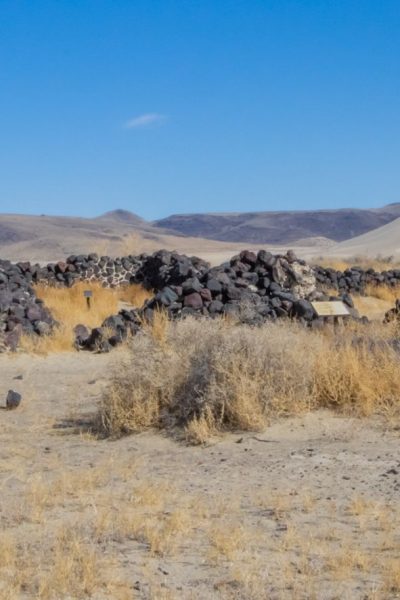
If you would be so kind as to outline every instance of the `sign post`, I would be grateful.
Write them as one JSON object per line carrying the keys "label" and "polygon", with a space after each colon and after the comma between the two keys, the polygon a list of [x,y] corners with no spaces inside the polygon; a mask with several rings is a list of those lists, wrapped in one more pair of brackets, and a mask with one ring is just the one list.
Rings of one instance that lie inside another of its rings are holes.
{"label": "sign post", "polygon": [[93,295],[92,291],[90,290],[85,290],[84,293],[84,297],[86,298],[86,302],[88,310],[92,309],[91,308],[91,299]]}

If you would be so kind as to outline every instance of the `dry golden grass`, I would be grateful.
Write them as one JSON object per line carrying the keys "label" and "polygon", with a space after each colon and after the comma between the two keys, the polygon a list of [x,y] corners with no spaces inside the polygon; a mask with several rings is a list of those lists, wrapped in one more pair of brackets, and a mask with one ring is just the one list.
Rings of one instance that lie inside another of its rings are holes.
{"label": "dry golden grass", "polygon": [[[94,510],[97,516],[101,511],[108,516],[107,524],[102,523],[102,531],[114,529],[114,522],[110,515],[114,499],[113,490],[109,485],[111,477],[125,485],[132,477],[136,466],[133,460],[115,462],[113,457],[100,460],[96,467],[67,469],[62,461],[57,461],[49,477],[39,473],[28,479],[24,488],[18,499],[7,511],[7,526],[0,537],[0,597],[11,600],[22,598],[32,598],[44,600],[58,600],[62,598],[89,598],[103,589],[105,596],[123,600],[132,597],[132,589],[114,575],[113,568],[117,561],[116,556],[98,545],[100,520],[95,525],[91,516]],[[22,528],[22,537],[18,531]]]}
{"label": "dry golden grass", "polygon": [[37,597],[43,600],[50,600],[57,598],[70,596],[74,597],[91,596],[98,586],[98,577],[104,561],[98,548],[78,532],[62,525],[55,538],[49,567],[41,575],[37,587]]}
{"label": "dry golden grass", "polygon": [[383,301],[388,302],[393,306],[398,298],[400,298],[400,287],[393,287],[385,285],[372,285],[370,284],[366,286],[365,292],[366,296],[376,298]]}
{"label": "dry golden grass", "polygon": [[282,323],[266,325],[260,328],[233,325],[223,321],[200,321],[188,319],[162,328],[162,337],[142,336],[131,340],[132,359],[115,377],[103,399],[100,414],[104,430],[109,435],[116,436],[153,427],[170,428],[176,425],[183,425],[186,437],[190,443],[204,443],[211,435],[224,430],[261,430],[275,417],[284,414],[295,414],[309,409],[327,407],[360,416],[378,413],[399,414],[400,375],[397,352],[387,343],[395,334],[396,325],[350,324],[339,329],[327,329],[322,332],[311,332],[295,324]]}
{"label": "dry golden grass", "polygon": [[184,428],[186,439],[189,444],[198,445],[204,444],[209,440],[211,436],[216,435],[218,431],[216,425],[214,416],[210,408],[206,407],[201,415],[193,417]]}
{"label": "dry golden grass", "polygon": [[[78,324],[83,324],[90,328],[97,327],[109,316],[119,312],[119,302],[125,302],[133,306],[140,307],[152,294],[141,286],[136,284],[114,288],[104,288],[100,283],[92,282],[78,282],[71,287],[55,287],[40,285],[35,288],[36,294],[45,304],[59,325],[50,336],[35,336],[23,335],[21,342],[21,347],[25,352],[45,355],[51,352],[72,351],[74,340],[73,328]],[[91,306],[89,311],[84,294],[85,290],[92,291]]]}
{"label": "dry golden grass", "polygon": [[[354,496],[350,504],[339,507],[327,502],[323,489],[319,498],[306,489],[300,495],[289,490],[248,489],[247,485],[231,499],[217,486],[210,495],[182,489],[185,478],[172,482],[169,476],[148,477],[135,469],[132,477],[131,460],[113,456],[96,466],[94,474],[90,475],[91,466],[70,471],[62,461],[54,466],[58,475],[28,483],[21,498],[24,505],[32,504],[32,514],[38,509],[42,514],[41,520],[18,523],[9,518],[0,538],[0,597],[5,600],[30,599],[49,600],[99,598],[126,600],[136,597],[138,579],[145,598],[213,597],[261,600],[267,597],[309,599],[330,598],[341,591],[343,597],[363,597],[378,600],[394,599],[400,590],[398,553],[400,548],[400,513],[397,505],[391,507],[380,504],[368,497]],[[196,564],[194,587],[178,592],[174,578],[179,570]],[[390,518],[390,534],[379,527],[383,513]],[[360,517],[365,517],[365,528],[359,528]],[[197,581],[204,586],[197,596]],[[330,523],[326,529],[321,523]]]}
{"label": "dry golden grass", "polygon": [[313,388],[313,394],[316,404],[321,407],[338,408],[346,412],[366,416],[385,409],[385,407],[398,407],[398,400],[400,396],[400,379],[398,371],[398,355],[388,346],[373,348],[374,342],[370,339],[362,340],[355,345],[350,338],[342,342],[340,347],[329,346],[325,348],[315,365]]}
{"label": "dry golden grass", "polygon": [[0,593],[2,599],[16,600],[23,597],[29,597],[44,600],[57,600],[61,598],[87,598],[92,596],[94,591],[104,585],[105,581],[101,574],[104,563],[104,559],[99,548],[95,547],[91,541],[73,528],[62,526],[55,532],[51,540],[47,540],[50,545],[47,551],[39,551],[29,542],[15,544],[13,559],[8,564],[5,570],[3,560],[1,565],[2,577],[0,584]]}
{"label": "dry golden grass", "polygon": [[382,323],[384,319],[386,312],[395,306],[393,301],[383,300],[377,297],[371,296],[364,296],[354,295],[353,298],[354,305],[360,316],[364,316],[373,321],[378,321]]}
{"label": "dry golden grass", "polygon": [[210,542],[210,551],[209,555],[211,560],[227,559],[230,560],[234,559],[237,555],[252,538],[246,530],[240,525],[235,524],[227,527],[225,522],[211,527],[208,533]]}
{"label": "dry golden grass", "polygon": [[[72,327],[83,320],[83,323],[89,327],[95,327],[108,316],[118,312],[118,292],[114,289],[102,287],[100,283],[90,282],[78,282],[69,288],[63,287],[54,287],[41,285],[36,287],[35,291],[37,295],[45,304],[48,307],[55,319],[67,327]],[[91,307],[88,311],[84,290],[90,290],[93,295],[91,299]]]}
{"label": "dry golden grass", "polygon": [[313,264],[327,268],[331,268],[342,272],[354,266],[359,266],[365,269],[369,269],[371,268],[378,272],[386,271],[400,266],[400,263],[391,257],[382,257],[370,258],[363,256],[357,256],[346,258],[328,257],[318,257],[312,261]]}
{"label": "dry golden grass", "polygon": [[384,562],[383,568],[384,578],[384,582],[383,591],[388,594],[394,594],[398,595],[400,592],[400,559],[393,558]]}
{"label": "dry golden grass", "polygon": [[128,303],[133,306],[138,308],[142,307],[145,301],[149,299],[154,295],[152,291],[146,290],[142,285],[138,284],[129,284],[131,285],[122,286],[116,289],[117,296],[119,301]]}

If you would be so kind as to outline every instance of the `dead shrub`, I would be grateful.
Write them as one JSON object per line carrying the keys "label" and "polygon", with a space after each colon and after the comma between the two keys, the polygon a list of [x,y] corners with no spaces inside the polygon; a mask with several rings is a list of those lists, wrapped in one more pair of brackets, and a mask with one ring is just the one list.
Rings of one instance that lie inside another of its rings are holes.
{"label": "dead shrub", "polygon": [[170,406],[177,385],[184,375],[184,370],[179,363],[179,357],[174,351],[159,345],[153,337],[143,335],[137,337],[132,340],[133,355],[131,361],[123,364],[115,375],[101,403],[100,410],[100,428],[109,435],[118,435],[140,431],[149,427],[157,427],[161,425],[161,412]]}
{"label": "dead shrub", "polygon": [[161,345],[156,336],[138,336],[132,340],[132,358],[115,377],[101,403],[100,417],[103,428],[110,435],[118,435],[151,427],[166,427],[179,424],[186,427],[186,436],[193,441],[203,441],[213,432],[226,429],[258,430],[266,426],[271,415],[291,412],[309,406],[313,364],[316,355],[310,351],[305,353],[304,348],[319,341],[313,340],[304,329],[296,326],[267,325],[261,328],[231,325],[222,320],[211,321],[188,319],[171,325],[167,330],[165,342]]}

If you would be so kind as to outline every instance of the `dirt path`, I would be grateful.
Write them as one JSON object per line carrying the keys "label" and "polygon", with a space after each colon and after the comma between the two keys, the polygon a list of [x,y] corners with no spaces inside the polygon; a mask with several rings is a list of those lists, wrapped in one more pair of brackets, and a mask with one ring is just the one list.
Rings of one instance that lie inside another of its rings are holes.
{"label": "dirt path", "polygon": [[0,357],[0,404],[11,387],[24,395],[21,407],[14,411],[0,410],[0,522],[3,534],[0,544],[0,598],[121,598],[278,598],[400,598],[400,514],[398,506],[400,487],[400,448],[398,432],[372,420],[354,420],[320,412],[280,421],[261,434],[229,434],[205,447],[188,447],[158,433],[146,433],[114,441],[97,439],[84,431],[113,367],[123,358],[123,350],[108,355],[62,354],[41,358],[23,355]]}

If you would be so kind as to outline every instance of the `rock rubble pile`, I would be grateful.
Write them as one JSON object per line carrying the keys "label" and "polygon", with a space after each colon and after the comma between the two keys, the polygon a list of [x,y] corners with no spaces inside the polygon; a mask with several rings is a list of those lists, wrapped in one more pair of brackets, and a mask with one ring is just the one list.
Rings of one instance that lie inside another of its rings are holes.
{"label": "rock rubble pile", "polygon": [[[277,255],[261,250],[257,254],[247,251],[242,252],[223,265],[211,268],[203,261],[164,251],[159,252],[145,260],[136,277],[136,281],[141,281],[146,286],[157,290],[153,298],[146,302],[142,308],[134,311],[122,311],[117,315],[106,320],[100,328],[77,332],[76,344],[77,348],[106,352],[127,337],[129,332],[137,333],[143,321],[152,322],[156,310],[165,310],[171,320],[189,316],[214,318],[223,315],[233,317],[236,321],[253,325],[259,325],[267,320],[275,320],[279,318],[290,318],[298,320],[309,326],[321,326],[322,322],[318,317],[311,303],[312,300],[328,300],[333,299],[317,289],[315,276],[312,268],[289,251],[286,255]],[[348,305],[351,316],[358,317],[350,296],[344,293],[340,298]]]}
{"label": "rock rubble pile", "polygon": [[[168,278],[159,281],[168,285],[159,286],[154,298],[147,302],[143,310],[145,318],[151,320],[153,310],[166,309],[171,318],[193,315],[215,316],[223,314],[233,316],[244,322],[256,324],[268,319],[273,320],[280,317],[295,317],[311,321],[316,315],[310,301],[324,295],[316,289],[316,280],[312,269],[303,261],[297,259],[290,250],[286,255],[275,255],[262,250],[258,252],[243,251],[228,262],[217,267],[207,268],[205,264],[197,264],[183,276],[177,266],[181,264],[178,257],[165,252],[158,253],[167,270]],[[174,264],[171,269],[168,264]]]}
{"label": "rock rubble pile", "polygon": [[129,310],[123,309],[116,315],[111,316],[104,320],[101,326],[91,330],[83,325],[77,325],[74,330],[75,336],[75,347],[79,350],[87,350],[102,353],[108,352],[114,347],[121,343],[127,338],[128,334],[135,335],[141,330],[142,322],[142,317],[139,310],[135,309]]}
{"label": "rock rubble pile", "polygon": [[14,265],[7,261],[0,261],[0,351],[7,349],[16,350],[23,332],[41,335],[49,334],[56,323],[40,299],[37,298],[31,285],[32,279],[29,267],[24,268],[24,264]]}

